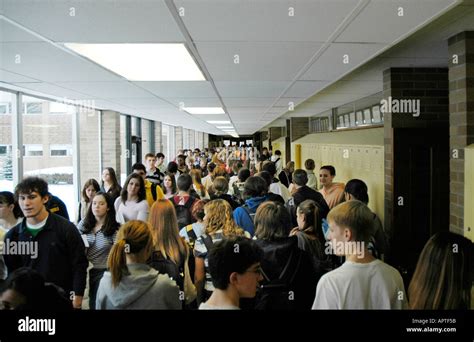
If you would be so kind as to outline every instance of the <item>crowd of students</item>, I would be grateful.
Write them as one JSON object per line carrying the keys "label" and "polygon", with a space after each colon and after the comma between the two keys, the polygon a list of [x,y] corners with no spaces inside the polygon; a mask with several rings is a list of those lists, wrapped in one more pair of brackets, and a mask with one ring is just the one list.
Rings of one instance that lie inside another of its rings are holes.
{"label": "crowd of students", "polygon": [[[0,191],[0,238],[4,243],[0,259],[1,303],[4,308],[59,311],[70,309],[189,309],[303,310],[316,309],[465,309],[471,306],[472,268],[472,241],[450,232],[438,233],[429,240],[421,255],[407,293],[400,273],[382,260],[389,251],[389,240],[377,215],[370,210],[367,185],[360,179],[349,180],[346,184],[334,182],[336,171],[332,165],[322,165],[317,176],[313,159],[305,160],[305,169],[295,169],[294,161],[284,164],[279,150],[272,155],[267,149],[234,148],[179,151],[175,159],[165,166],[163,153],[147,153],[143,164],[135,163],[122,188],[112,167],[104,168],[100,182],[91,178],[84,183],[76,223],[70,222],[64,204],[49,192],[46,181],[35,177],[26,178],[17,185],[14,194]],[[24,245],[23,253],[14,253],[12,246]]]}

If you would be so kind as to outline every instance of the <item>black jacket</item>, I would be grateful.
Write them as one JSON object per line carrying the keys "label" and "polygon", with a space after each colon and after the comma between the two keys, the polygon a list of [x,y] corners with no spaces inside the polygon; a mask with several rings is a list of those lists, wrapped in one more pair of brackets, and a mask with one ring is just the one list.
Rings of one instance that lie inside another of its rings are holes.
{"label": "black jacket", "polygon": [[294,206],[290,205],[289,208],[292,219],[293,225],[297,226],[296,215],[296,209],[300,203],[304,201],[309,199],[315,201],[320,211],[320,219],[326,218],[330,210],[323,196],[318,192],[306,186],[303,186],[296,191],[293,196]]}
{"label": "black jacket", "polygon": [[75,226],[69,221],[57,215],[50,213],[45,225],[39,233],[34,237],[26,230],[26,218],[20,223],[9,230],[5,237],[5,243],[14,241],[31,242],[36,242],[37,257],[33,259],[34,255],[15,255],[6,253],[4,257],[9,274],[20,267],[30,267],[42,274],[46,282],[50,282],[62,288],[68,294],[73,290],[75,295],[82,296],[86,285],[86,274],[88,265],[88,261],[85,254],[85,247],[79,232]]}

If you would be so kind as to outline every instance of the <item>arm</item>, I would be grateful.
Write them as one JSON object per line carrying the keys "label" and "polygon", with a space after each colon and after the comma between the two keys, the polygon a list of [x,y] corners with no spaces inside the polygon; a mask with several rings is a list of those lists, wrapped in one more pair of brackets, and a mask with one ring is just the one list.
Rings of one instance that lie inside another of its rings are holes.
{"label": "arm", "polygon": [[145,223],[148,219],[149,207],[147,202],[146,201],[145,199],[138,204],[138,209],[137,220],[145,221]]}
{"label": "arm", "polygon": [[205,272],[204,258],[199,257],[195,257],[195,265],[194,282],[197,292],[198,303],[199,303],[201,298],[202,298],[202,293],[204,288]]}

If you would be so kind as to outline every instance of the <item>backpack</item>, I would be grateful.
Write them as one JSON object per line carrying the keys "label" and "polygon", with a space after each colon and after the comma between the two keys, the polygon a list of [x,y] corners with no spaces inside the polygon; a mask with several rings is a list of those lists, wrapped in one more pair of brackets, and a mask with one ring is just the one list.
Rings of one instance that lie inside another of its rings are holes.
{"label": "backpack", "polygon": [[263,270],[261,271],[264,278],[264,280],[256,296],[255,307],[256,310],[289,310],[296,309],[296,303],[294,299],[297,294],[293,293],[292,286],[295,278],[299,270],[303,255],[303,251],[299,249],[293,249],[283,269],[278,278],[270,280]]}
{"label": "backpack", "polygon": [[194,222],[194,220],[191,213],[191,209],[195,201],[195,197],[189,196],[189,197],[187,201],[184,205],[177,204],[175,201],[176,195],[173,199],[173,203],[175,207],[176,211],[178,226],[180,229]]}
{"label": "backpack", "polygon": [[152,255],[148,263],[149,266],[157,270],[162,274],[167,274],[170,278],[174,280],[182,291],[184,287],[184,268],[177,265],[170,259],[163,256],[161,252],[155,250]]}

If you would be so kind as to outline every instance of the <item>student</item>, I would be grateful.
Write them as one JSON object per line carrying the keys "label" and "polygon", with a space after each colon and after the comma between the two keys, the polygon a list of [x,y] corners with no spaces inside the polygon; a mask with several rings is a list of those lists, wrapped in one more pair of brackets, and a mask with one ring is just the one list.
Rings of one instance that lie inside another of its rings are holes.
{"label": "student", "polygon": [[437,233],[429,239],[420,255],[413,277],[410,283],[408,291],[410,305],[410,309],[421,310],[465,310],[471,308],[471,299],[472,277],[474,264],[473,243],[468,239],[460,235],[446,231]]}
{"label": "student", "polygon": [[2,288],[0,294],[0,309],[7,310],[15,310],[41,312],[49,312],[54,313],[58,312],[71,311],[73,308],[67,295],[62,289],[51,283],[45,283],[44,277],[37,271],[31,268],[25,267],[21,267],[11,273]]}
{"label": "student", "polygon": [[179,288],[173,280],[157,271],[146,264],[153,251],[153,238],[149,224],[143,221],[133,220],[123,225],[120,229],[117,236],[117,242],[112,248],[108,261],[109,271],[105,272],[98,288],[96,306],[97,310],[111,310],[115,309],[126,310],[148,309],[157,310],[172,309],[176,310],[181,309],[181,302],[179,298]]}
{"label": "student", "polygon": [[372,211],[362,202],[353,200],[340,204],[332,209],[328,215],[329,227],[329,238],[334,254],[347,257],[345,263],[338,268],[322,276],[317,286],[316,295],[313,305],[313,309],[402,309],[407,307],[407,301],[402,278],[399,272],[394,268],[373,257],[369,252],[367,245],[372,232],[373,220]]}
{"label": "student", "polygon": [[201,304],[199,308],[201,310],[209,309],[214,310],[224,309],[233,310],[239,309],[241,298],[251,298],[255,297],[259,281],[263,280],[260,270],[260,262],[263,256],[263,251],[259,248],[255,242],[244,237],[230,237],[217,242],[209,252],[209,270],[214,288],[214,290],[207,302]]}
{"label": "student", "polygon": [[319,208],[316,202],[312,200],[306,200],[298,205],[296,214],[298,226],[292,229],[289,236],[296,236],[298,239],[298,247],[306,252],[310,255],[316,273],[322,274],[327,264],[327,257],[324,253],[325,240],[323,236],[322,227],[321,229],[322,221],[319,212]]}
{"label": "student", "polygon": [[282,155],[280,150],[276,150],[274,154],[271,158],[271,161],[275,164],[276,172],[275,174],[278,175],[282,172],[283,168],[283,164]]}
{"label": "student", "polygon": [[286,186],[289,190],[291,193],[291,185],[293,180],[292,179],[293,173],[295,169],[295,162],[291,161],[287,163],[285,168],[278,174],[278,177],[281,183]]}
{"label": "student", "polygon": [[311,302],[314,297],[314,291],[319,276],[314,270],[309,254],[298,247],[298,240],[296,236],[289,236],[291,229],[291,220],[287,210],[282,204],[270,201],[261,204],[257,210],[255,221],[255,231],[256,242],[262,249],[264,253],[261,263],[263,279],[262,286],[256,297],[255,308],[261,310],[310,310]]}
{"label": "student", "polygon": [[254,235],[254,219],[257,209],[263,202],[267,200],[266,196],[267,192],[267,184],[263,178],[254,176],[248,178],[245,184],[244,190],[245,204],[235,209],[233,213],[233,217],[237,225],[241,227],[252,236]]}
{"label": "student", "polygon": [[102,178],[101,182],[100,191],[104,192],[109,194],[114,201],[118,197],[119,197],[122,189],[117,179],[116,174],[114,169],[110,167],[106,167],[103,171],[102,174]]}
{"label": "student", "polygon": [[152,183],[156,185],[161,185],[163,181],[164,175],[155,165],[156,161],[156,156],[152,153],[148,153],[145,155],[146,171],[146,176],[145,178]]}
{"label": "student", "polygon": [[177,194],[177,191],[176,178],[172,175],[167,174],[164,178],[164,180],[162,186],[162,190],[166,199],[169,199],[173,197]]}
{"label": "student", "polygon": [[51,213],[58,215],[66,219],[67,220],[69,220],[69,216],[66,205],[65,204],[59,197],[55,196],[48,192],[48,200],[45,205],[47,210]]}
{"label": "student", "polygon": [[23,266],[35,269],[44,277],[46,282],[51,282],[60,287],[68,294],[72,294],[74,308],[81,308],[86,281],[86,272],[88,263],[84,250],[84,244],[78,231],[72,223],[57,215],[49,213],[45,206],[49,198],[48,191],[48,185],[43,179],[35,177],[27,177],[15,187],[15,194],[25,218],[22,222],[9,230],[4,241],[30,241],[36,243],[36,254],[32,247],[30,254],[17,255],[5,254],[4,259],[9,273]]}
{"label": "student", "polygon": [[146,192],[144,180],[141,176],[135,173],[133,173],[127,177],[124,187],[121,192],[121,196],[116,199],[114,205],[116,212],[118,222],[122,224],[131,220],[138,220],[147,221],[149,208],[148,202],[146,200]]}
{"label": "student", "polygon": [[144,165],[140,163],[135,163],[132,167],[132,173],[135,173],[139,175],[143,178],[145,187],[146,200],[150,208],[155,201],[164,198],[164,194],[161,185],[151,182],[146,176],[146,169]]}
{"label": "student", "polygon": [[180,230],[179,234],[186,239],[190,246],[194,247],[195,240],[203,234],[205,230],[204,222],[204,218],[205,214],[204,207],[210,200],[197,200],[193,205],[191,214],[196,222],[195,222],[184,227]]}
{"label": "student", "polygon": [[23,215],[19,206],[17,202],[15,201],[13,193],[6,191],[2,191],[0,194],[0,241],[3,241],[4,237],[8,230],[16,225],[22,221],[22,217]]}
{"label": "student", "polygon": [[194,222],[192,215],[192,208],[194,204],[197,199],[189,194],[192,187],[192,177],[188,174],[183,174],[179,176],[177,183],[178,189],[178,194],[170,199],[175,207],[178,221],[178,225],[180,229]]}
{"label": "student", "polygon": [[307,159],[305,162],[305,167],[308,179],[308,181],[306,185],[310,188],[317,191],[318,190],[317,179],[317,178],[314,172],[315,167],[315,163],[313,159]]}
{"label": "student", "polygon": [[287,186],[281,183],[279,179],[275,177],[276,173],[275,163],[268,161],[267,161],[263,163],[262,167],[262,171],[266,171],[269,172],[272,178],[272,183],[269,188],[269,192],[280,195],[283,199],[285,203],[289,200],[291,196]]}
{"label": "student", "polygon": [[[369,251],[376,257],[383,261],[385,255],[387,251],[387,241],[381,221],[375,213],[373,213],[373,233],[371,239],[369,243]],[[368,205],[369,201],[368,190],[367,185],[362,180],[356,179],[351,179],[346,185],[344,191],[345,201],[354,200],[359,200]]]}
{"label": "student", "polygon": [[159,152],[156,155],[156,160],[155,167],[163,174],[165,174],[166,169],[166,165],[164,163],[165,156],[163,153]]}
{"label": "student", "polygon": [[344,183],[337,183],[333,182],[336,175],[336,171],[334,167],[330,165],[326,165],[321,167],[319,176],[320,178],[320,183],[322,187],[320,191],[328,205],[330,210],[331,209],[343,201],[344,201]]}
{"label": "student", "polygon": [[210,199],[223,199],[227,201],[231,206],[233,211],[234,210],[240,205],[232,198],[232,196],[228,194],[229,186],[227,179],[224,177],[217,177],[214,179],[213,186],[213,190],[214,188],[213,194]]}
{"label": "student", "polygon": [[168,274],[171,279],[174,279],[182,292],[184,289],[184,280],[185,272],[189,272],[189,268],[186,264],[191,254],[187,243],[179,235],[176,213],[173,205],[169,200],[163,199],[155,202],[150,210],[149,223],[152,230],[154,249],[148,264],[152,267],[156,269],[162,274]]}
{"label": "student", "polygon": [[193,185],[192,184],[193,188],[194,191],[200,199],[210,199],[209,193],[207,192],[205,187],[201,182],[201,171],[198,169],[191,169],[189,173],[192,179]]}
{"label": "student", "polygon": [[83,236],[83,240],[87,241],[86,248],[86,254],[89,261],[93,266],[89,271],[89,309],[95,310],[96,295],[99,283],[107,267],[107,259],[111,249],[116,239],[117,232],[120,226],[116,219],[116,215],[113,203],[111,197],[107,194],[102,192],[98,192],[91,201],[91,205],[84,219],[78,224],[78,228]]}
{"label": "student", "polygon": [[77,223],[84,219],[86,215],[92,201],[96,193],[100,191],[100,187],[98,183],[95,179],[88,179],[84,184],[81,194],[82,198],[79,204],[78,211]]}
{"label": "student", "polygon": [[208,252],[214,244],[226,237],[234,235],[240,236],[244,236],[245,232],[241,228],[237,226],[232,217],[232,209],[227,201],[220,199],[209,201],[204,207],[205,213],[204,221],[205,229],[205,233],[200,236],[196,241],[194,249],[195,263],[195,283],[198,294],[198,301],[201,302],[207,300],[214,289],[208,267]]}

